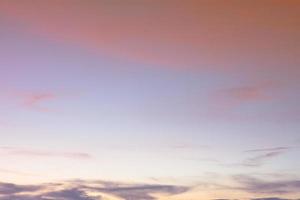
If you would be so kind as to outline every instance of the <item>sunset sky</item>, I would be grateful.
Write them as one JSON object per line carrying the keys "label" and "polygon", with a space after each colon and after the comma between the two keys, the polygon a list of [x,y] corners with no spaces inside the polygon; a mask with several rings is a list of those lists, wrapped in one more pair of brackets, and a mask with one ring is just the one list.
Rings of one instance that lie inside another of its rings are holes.
{"label": "sunset sky", "polygon": [[217,199],[266,200],[300,199],[300,0],[0,0],[0,200],[213,200]]}

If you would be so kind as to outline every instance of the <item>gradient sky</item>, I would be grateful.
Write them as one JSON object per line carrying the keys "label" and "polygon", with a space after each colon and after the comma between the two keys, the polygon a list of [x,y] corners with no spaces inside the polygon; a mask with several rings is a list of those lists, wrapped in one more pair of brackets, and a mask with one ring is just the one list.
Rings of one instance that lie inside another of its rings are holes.
{"label": "gradient sky", "polygon": [[0,0],[0,185],[0,200],[42,200],[51,199],[74,200],[189,200],[212,199],[264,199],[275,200],[300,198],[300,105],[300,0]]}

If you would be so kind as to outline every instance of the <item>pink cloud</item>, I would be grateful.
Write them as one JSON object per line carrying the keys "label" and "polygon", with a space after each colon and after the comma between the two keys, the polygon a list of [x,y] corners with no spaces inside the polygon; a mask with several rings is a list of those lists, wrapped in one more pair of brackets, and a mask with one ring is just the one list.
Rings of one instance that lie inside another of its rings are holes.
{"label": "pink cloud", "polygon": [[[62,95],[52,92],[44,91],[46,92],[40,91],[25,91],[17,89],[6,89],[6,91],[2,92],[1,97],[3,100],[7,101],[8,104],[20,106],[25,109],[30,110],[44,112],[54,111],[54,109],[50,108],[50,106],[46,104],[53,102],[52,101],[56,100],[62,96]],[[0,120],[0,125],[6,125],[5,122]]]}
{"label": "pink cloud", "polygon": [[[9,0],[0,1],[0,13],[5,18],[23,24],[27,30],[44,37],[66,44],[76,45],[115,58],[171,68],[182,69],[223,69],[234,68],[242,64],[255,62],[256,66],[254,71],[262,68],[285,72],[293,70],[298,70],[295,64],[299,64],[298,54],[299,48],[294,43],[298,41],[300,12],[295,1],[257,2],[231,0],[230,4],[218,1],[196,1],[192,0],[184,1],[175,0],[169,1],[130,1],[130,3],[115,3],[108,1],[71,1],[67,0],[57,1],[41,1],[31,0],[24,2]],[[253,71],[253,66],[246,68]],[[286,67],[282,68],[283,63]]]}
{"label": "pink cloud", "polygon": [[279,89],[278,85],[280,84],[273,82],[269,81],[265,81],[265,82],[240,86],[232,87],[228,88],[224,88],[220,90],[216,93],[214,97],[219,100],[220,100],[228,106],[237,106],[242,104],[259,102],[271,100],[276,97],[275,95],[275,91]]}
{"label": "pink cloud", "polygon": [[58,95],[51,92],[21,92],[17,91],[19,92],[9,92],[13,94],[9,97],[16,99],[21,105],[22,106],[27,109],[43,112],[48,112],[53,110],[44,105],[45,104],[48,102],[49,102],[58,98]]}
{"label": "pink cloud", "polygon": [[240,103],[255,101],[265,100],[270,98],[270,97],[267,93],[266,88],[262,86],[246,86],[242,87],[239,87],[227,89],[223,90],[224,93],[230,98],[235,101],[237,101]]}
{"label": "pink cloud", "polygon": [[278,83],[267,81],[260,83],[254,83],[246,85],[233,87],[223,88],[217,91],[210,97],[211,101],[209,109],[211,114],[215,117],[219,117],[229,119],[248,119],[248,117],[243,115],[237,115],[237,111],[244,106],[254,106],[269,102],[278,99],[283,98],[282,93],[281,95],[282,90],[281,85]]}
{"label": "pink cloud", "polygon": [[30,94],[25,96],[24,99],[24,105],[27,107],[36,109],[46,111],[50,110],[49,109],[41,106],[40,104],[45,101],[52,100],[56,98],[57,98],[57,96],[51,93],[38,93],[34,94]]}

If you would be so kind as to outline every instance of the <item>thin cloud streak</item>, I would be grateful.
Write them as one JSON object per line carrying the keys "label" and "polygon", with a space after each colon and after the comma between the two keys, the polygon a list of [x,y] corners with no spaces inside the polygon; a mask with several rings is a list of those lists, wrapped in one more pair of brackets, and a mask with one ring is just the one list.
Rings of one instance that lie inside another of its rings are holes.
{"label": "thin cloud streak", "polygon": [[9,174],[21,176],[32,176],[36,174],[28,173],[27,173],[19,171],[8,169],[0,168],[0,173],[3,174]]}
{"label": "thin cloud streak", "polygon": [[256,149],[252,149],[244,151],[246,153],[259,153],[259,154],[249,158],[245,160],[241,163],[242,166],[251,167],[257,167],[261,166],[267,161],[275,157],[277,157],[283,154],[287,151],[291,149],[291,147],[275,147],[273,148]]}
{"label": "thin cloud streak", "polygon": [[91,159],[92,157],[90,154],[81,152],[64,152],[54,151],[40,150],[27,148],[7,147],[0,147],[0,153],[8,155],[19,156],[39,157],[58,157],[74,159]]}
{"label": "thin cloud streak", "polygon": [[272,158],[276,157],[284,153],[285,152],[279,151],[273,151],[275,152],[270,152],[260,155],[255,156],[247,159],[244,161],[243,161],[241,165],[243,166],[252,167],[258,167],[263,165],[264,163]]}
{"label": "thin cloud streak", "polygon": [[283,151],[291,149],[291,147],[286,146],[282,146],[282,147],[266,148],[256,149],[252,149],[246,150],[243,152],[263,152],[278,151]]}

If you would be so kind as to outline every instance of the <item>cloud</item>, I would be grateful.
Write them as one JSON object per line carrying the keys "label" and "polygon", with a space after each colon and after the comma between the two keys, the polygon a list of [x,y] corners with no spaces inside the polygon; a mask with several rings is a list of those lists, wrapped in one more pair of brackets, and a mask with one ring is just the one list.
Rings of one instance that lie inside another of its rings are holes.
{"label": "cloud", "polygon": [[[44,37],[90,49],[95,49],[103,54],[122,59],[183,69],[190,68],[215,68],[222,69],[235,66],[247,67],[251,70],[255,66],[259,69],[270,68],[283,71],[295,66],[291,63],[298,62],[297,56],[300,49],[293,44],[298,41],[299,29],[297,25],[299,21],[299,10],[293,1],[262,2],[258,1],[250,4],[246,1],[231,1],[230,6],[225,2],[187,1],[174,0],[160,1],[132,1],[124,3],[120,1],[51,1],[43,2],[32,0],[23,3],[13,0],[1,0],[0,5],[0,13],[6,19],[16,21],[32,32]],[[265,10],[269,11],[273,15],[267,15]],[[282,68],[283,64],[288,67]],[[260,74],[262,70],[257,70]]]}
{"label": "cloud", "polygon": [[274,158],[280,156],[293,148],[291,147],[274,147],[272,148],[252,149],[246,150],[242,152],[247,153],[248,156],[250,153],[250,156],[249,156],[245,159],[235,163],[223,163],[217,160],[215,162],[221,166],[230,167],[236,166],[249,167],[260,167],[264,165],[267,161],[269,161]]}
{"label": "cloud", "polygon": [[300,188],[300,179],[290,180],[264,180],[256,178],[251,176],[245,175],[234,176],[234,178],[240,186],[236,188],[238,189],[252,193],[271,194],[283,194],[294,193],[299,192]]}
{"label": "cloud", "polygon": [[291,147],[282,146],[282,147],[266,148],[257,149],[253,149],[245,150],[245,152],[263,152],[278,151],[282,151],[291,149]]}
{"label": "cloud", "polygon": [[45,199],[49,199],[54,198],[60,199],[81,200],[88,200],[101,199],[101,197],[92,197],[94,198],[88,197],[88,195],[83,191],[79,190],[75,188],[71,189],[69,189],[52,192],[49,192],[45,194],[43,194],[43,196]]}
{"label": "cloud", "polygon": [[[264,198],[253,198],[249,200],[293,200],[293,199],[288,199],[276,197],[268,197]],[[239,200],[237,199],[213,199],[216,200]],[[294,200],[297,200],[295,198]]]}
{"label": "cloud", "polygon": [[0,183],[0,195],[8,195],[15,194],[23,192],[32,192],[41,189],[41,187],[39,186],[35,186],[27,185],[29,186],[22,185],[18,185],[7,183]]}
{"label": "cloud", "polygon": [[[157,200],[161,198],[155,197],[154,194],[158,194],[162,197],[166,197],[179,194],[185,193],[194,188],[193,187],[174,185],[152,184],[138,183],[128,183],[108,181],[98,180],[70,180],[72,181],[55,182],[36,185],[20,185],[9,183],[0,183],[0,200],[48,200],[52,199],[63,200],[108,200],[112,199],[125,200]],[[249,193],[249,196],[259,196],[272,195],[271,197],[247,198],[250,200],[291,200],[293,199],[284,198],[283,195],[298,194],[300,187],[300,180],[297,179],[267,180],[260,179],[249,175],[237,175],[232,177],[235,183],[234,186],[229,186],[210,183],[211,184],[204,184],[204,189],[208,189],[207,186],[211,189],[215,188],[214,194],[218,194],[215,192],[219,190],[237,191],[235,192],[241,191]],[[220,198],[217,200],[237,200],[236,197],[234,199],[230,198]],[[281,197],[276,197],[278,195]]]}
{"label": "cloud", "polygon": [[[214,191],[226,191],[230,194],[237,193],[244,194],[242,199],[259,200],[293,200],[288,198],[292,197],[290,196],[296,197],[294,196],[300,195],[299,190],[300,192],[300,179],[294,175],[292,178],[290,176],[286,176],[286,174],[282,174],[279,176],[280,178],[274,176],[267,178],[265,176],[261,176],[245,174],[241,174],[239,175],[234,175],[229,177],[230,183],[225,184],[221,184],[213,182],[206,184]],[[221,196],[219,199],[233,200],[233,197],[228,196],[223,198]],[[239,198],[235,196],[234,199]],[[205,188],[202,189],[205,190]]]}
{"label": "cloud", "polygon": [[257,167],[261,166],[267,161],[275,157],[279,156],[283,154],[288,150],[292,148],[290,147],[275,147],[273,148],[268,148],[256,149],[252,149],[244,151],[244,152],[249,153],[259,153],[259,154],[252,157],[248,158],[241,163],[242,166],[253,167]]}
{"label": "cloud", "polygon": [[264,154],[258,155],[247,159],[242,162],[242,164],[243,166],[254,167],[262,166],[263,165],[265,161],[269,160],[274,157],[276,157],[284,153],[285,152],[279,151],[272,151],[274,152],[269,152]]}
{"label": "cloud", "polygon": [[[87,194],[84,194],[86,193],[75,188],[73,189],[68,189],[50,192],[46,192],[39,195],[18,194],[15,194],[0,196],[0,200],[50,200],[54,199],[61,200],[101,200],[101,197],[88,197]],[[42,189],[46,189],[48,188],[44,188]]]}
{"label": "cloud", "polygon": [[270,81],[264,81],[266,82],[258,83],[254,83],[247,85],[237,86],[229,88],[225,88],[218,90],[214,97],[219,100],[222,101],[222,105],[228,108],[233,108],[240,105],[248,103],[260,102],[263,101],[270,100],[275,97],[271,94],[270,90],[271,91],[278,88],[275,87],[275,83],[274,83]]}
{"label": "cloud", "polygon": [[23,172],[9,169],[0,168],[0,173],[9,174],[21,176],[32,176],[33,174]]}
{"label": "cloud", "polygon": [[[45,112],[54,111],[46,105],[44,105],[63,96],[59,95],[54,92],[50,92],[44,91],[46,92],[38,91],[23,91],[12,89],[14,90],[7,90],[1,94],[3,98],[19,106],[28,110],[30,110],[42,112]],[[1,121],[0,120],[0,125],[7,125],[7,124]]]}
{"label": "cloud", "polygon": [[42,104],[46,101],[52,100],[57,98],[57,95],[56,95],[52,93],[45,93],[39,92],[41,93],[30,93],[21,95],[22,99],[22,104],[27,108],[40,111],[44,111],[45,112],[50,111],[50,109],[46,107],[42,106]]}
{"label": "cloud", "polygon": [[45,184],[31,186],[18,185],[7,183],[0,183],[0,200],[46,200],[52,199],[69,200],[99,200],[104,199],[101,197],[107,194],[113,196],[119,199],[128,200],[154,200],[158,198],[153,197],[152,194],[157,193],[163,193],[167,195],[171,195],[180,194],[185,192],[190,188],[188,187],[171,185],[135,184],[127,184],[114,182],[104,181],[66,181],[68,182]]}
{"label": "cloud", "polygon": [[43,108],[38,105],[45,101],[51,100],[56,98],[57,96],[51,93],[36,93],[38,94],[34,94],[26,95],[24,101],[24,105],[31,108],[38,108],[39,110],[43,109],[44,110],[48,110],[45,108]]}
{"label": "cloud", "polygon": [[254,198],[250,200],[290,200],[292,199],[287,199],[275,197],[269,197],[265,198]]}
{"label": "cloud", "polygon": [[254,198],[250,200],[300,200],[299,198],[297,199],[291,199],[276,197],[268,197],[264,198]]}
{"label": "cloud", "polygon": [[279,93],[282,92],[281,83],[275,81],[265,80],[259,81],[258,83],[251,79],[250,83],[244,84],[235,85],[230,87],[223,87],[213,92],[210,97],[211,106],[209,111],[214,113],[218,117],[226,117],[226,119],[236,119],[240,120],[243,119],[247,119],[252,115],[246,109],[245,115],[241,115],[244,110],[242,109],[248,106],[257,106],[265,103],[269,103],[278,99],[283,98],[283,95]]}
{"label": "cloud", "polygon": [[93,188],[97,191],[106,192],[104,193],[109,193],[127,200],[135,199],[152,200],[157,199],[153,197],[150,195],[154,193],[175,194],[178,194],[183,193],[187,191],[187,187],[182,187],[176,186],[176,187],[169,185],[134,185],[132,186],[118,187],[98,188]]}
{"label": "cloud", "polygon": [[0,147],[0,153],[10,155],[17,156],[44,157],[58,157],[76,159],[90,159],[92,156],[90,154],[81,152],[65,152],[53,151],[41,150],[24,148],[8,147]]}
{"label": "cloud", "polygon": [[[208,182],[203,182],[197,185],[197,190],[211,192],[218,197],[218,200],[237,200],[241,197],[233,194],[240,194],[243,200],[249,199],[250,200],[258,199],[265,200],[279,200],[292,200],[291,197],[296,198],[300,193],[300,180],[297,176],[289,174],[282,174],[274,175],[270,176],[269,174],[240,174],[236,175],[231,175],[226,178],[220,179],[215,178]],[[224,196],[220,196],[221,193]]]}
{"label": "cloud", "polygon": [[233,199],[221,198],[222,199],[218,198],[220,199],[212,199],[215,200],[236,200],[238,199]]}
{"label": "cloud", "polygon": [[245,102],[263,100],[268,98],[268,96],[266,94],[265,87],[261,86],[246,86],[242,87],[239,87],[227,89],[223,90],[229,97],[237,101],[241,102]]}

